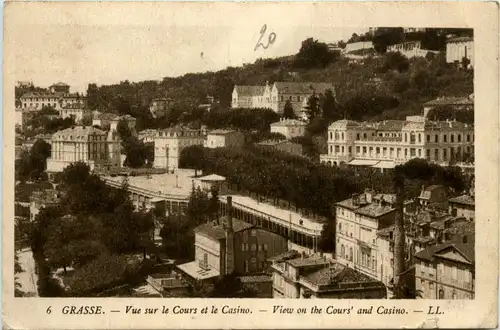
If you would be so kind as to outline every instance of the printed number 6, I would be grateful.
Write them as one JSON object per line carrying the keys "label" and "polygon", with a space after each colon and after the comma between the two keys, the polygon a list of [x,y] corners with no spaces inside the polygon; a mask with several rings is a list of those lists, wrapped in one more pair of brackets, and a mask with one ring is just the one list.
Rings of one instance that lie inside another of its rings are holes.
{"label": "printed number 6", "polygon": [[51,314],[52,310],[51,311],[51,306],[49,306],[46,311],[46,314]]}

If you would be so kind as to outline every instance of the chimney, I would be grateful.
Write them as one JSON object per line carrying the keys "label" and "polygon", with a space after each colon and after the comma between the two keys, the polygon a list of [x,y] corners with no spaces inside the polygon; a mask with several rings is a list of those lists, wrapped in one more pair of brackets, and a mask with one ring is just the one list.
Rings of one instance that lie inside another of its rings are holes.
{"label": "chimney", "polygon": [[232,196],[227,196],[227,205],[228,209],[227,216],[227,225],[225,229],[226,242],[225,261],[225,274],[232,274],[234,271],[234,234],[233,230],[232,211]]}
{"label": "chimney", "polygon": [[227,196],[227,211],[228,209],[227,216],[227,227],[226,225],[227,231],[233,232],[233,228],[232,209],[232,196]]}

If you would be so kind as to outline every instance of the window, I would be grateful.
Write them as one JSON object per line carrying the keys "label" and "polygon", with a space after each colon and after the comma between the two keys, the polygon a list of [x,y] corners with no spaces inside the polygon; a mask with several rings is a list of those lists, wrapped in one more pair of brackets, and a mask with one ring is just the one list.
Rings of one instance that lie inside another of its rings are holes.
{"label": "window", "polygon": [[342,146],[341,149],[342,154],[344,154],[345,150],[344,146]]}
{"label": "window", "polygon": [[439,142],[439,138],[437,133],[435,136],[435,143],[438,143]]}
{"label": "window", "polygon": [[444,299],[444,290],[441,288],[439,291],[439,295],[438,299]]}
{"label": "window", "polygon": [[466,138],[467,142],[470,142],[470,134],[467,134],[467,140]]}
{"label": "window", "polygon": [[364,145],[363,150],[363,154],[366,154],[367,150],[367,149]]}
{"label": "window", "polygon": [[356,153],[359,154],[360,152],[360,148],[361,150],[360,146],[356,146]]}
{"label": "window", "polygon": [[443,149],[443,160],[447,160],[447,149]]}
{"label": "window", "polygon": [[344,140],[344,134],[342,131],[341,135],[341,139]]}
{"label": "window", "polygon": [[421,157],[421,149],[418,149],[418,157]]}
{"label": "window", "polygon": [[297,101],[301,102],[299,101],[301,101],[301,97],[299,96],[297,96]]}
{"label": "window", "polygon": [[451,143],[454,143],[454,134],[452,134],[451,133],[450,138]]}
{"label": "window", "polygon": [[456,300],[456,292],[453,292],[452,295],[451,299],[454,300]]}
{"label": "window", "polygon": [[333,135],[332,132],[329,132],[330,138],[331,141],[333,139]]}
{"label": "window", "polygon": [[376,147],[376,153],[377,155],[380,154],[380,148],[378,147]]}
{"label": "window", "polygon": [[351,154],[352,152],[352,148],[350,145],[348,148],[348,153]]}
{"label": "window", "polygon": [[356,138],[358,141],[360,139],[360,135],[361,134],[357,133]]}
{"label": "window", "polygon": [[445,142],[446,144],[447,140],[447,136],[445,133],[443,136],[443,142]]}
{"label": "window", "polygon": [[438,149],[435,149],[434,156],[435,160],[439,160],[439,153]]}
{"label": "window", "polygon": [[256,235],[256,230],[252,230],[251,232],[251,236],[255,237]]}
{"label": "window", "polygon": [[430,139],[431,139],[429,134],[428,136],[427,134],[426,139],[428,143],[430,143]]}
{"label": "window", "polygon": [[457,141],[460,142],[461,142],[461,134],[458,134],[457,137]]}
{"label": "window", "polygon": [[366,139],[367,137],[366,133],[363,133],[363,138]]}
{"label": "window", "polygon": [[251,251],[256,251],[256,244],[252,244],[251,247]]}
{"label": "window", "polygon": [[203,258],[203,263],[206,267],[208,264],[208,254],[206,253],[204,253]]}
{"label": "window", "polygon": [[418,137],[418,143],[421,143],[421,135],[419,132]]}
{"label": "window", "polygon": [[426,149],[426,158],[429,159],[430,159],[430,149]]}

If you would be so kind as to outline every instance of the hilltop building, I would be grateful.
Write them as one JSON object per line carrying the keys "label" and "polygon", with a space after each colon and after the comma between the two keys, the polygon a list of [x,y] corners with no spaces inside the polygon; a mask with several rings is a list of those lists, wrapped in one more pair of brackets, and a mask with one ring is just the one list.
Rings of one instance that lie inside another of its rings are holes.
{"label": "hilltop building", "polygon": [[81,161],[89,165],[91,170],[98,169],[107,169],[116,168],[121,166],[120,157],[120,140],[116,132],[111,131],[107,132],[93,127],[78,126],[59,131],[52,135],[52,142],[51,157],[47,159],[47,172],[61,172],[64,168],[72,163]]}
{"label": "hilltop building", "polygon": [[64,108],[72,107],[78,105],[84,108],[86,107],[86,97],[77,93],[70,93],[70,86],[62,83],[58,83],[49,87],[49,90],[45,92],[28,92],[20,97],[21,109],[33,108],[39,110],[46,106],[50,106],[59,111]]}
{"label": "hilltop building", "polygon": [[290,102],[296,115],[299,115],[302,110],[303,101],[314,94],[324,94],[328,89],[335,93],[334,85],[330,83],[319,82],[274,82],[271,86],[267,81],[265,86],[246,86],[236,85],[233,90],[232,99],[232,108],[269,108],[280,114],[282,114],[286,103]]}
{"label": "hilltop building", "polygon": [[474,67],[474,42],[472,37],[457,37],[448,39],[446,43],[446,59],[447,63],[451,63],[462,64],[463,58],[467,58],[470,62],[468,66],[470,67]]}
{"label": "hilltop building", "polygon": [[426,50],[421,48],[421,41],[411,41],[409,42],[399,43],[387,47],[387,52],[398,52],[400,53],[409,59],[417,57],[426,57],[428,53],[438,54],[440,52],[438,51]]}
{"label": "hilltop building", "polygon": [[342,299],[380,299],[386,297],[386,288],[381,282],[371,278],[353,269],[322,257],[291,256],[289,252],[282,255],[271,258],[273,277],[273,298],[319,298]]}
{"label": "hilltop building", "polygon": [[421,117],[414,118],[408,117],[406,121],[386,121],[375,123],[357,122],[349,120],[340,120],[331,124],[328,129],[328,153],[320,156],[320,161],[332,165],[346,164],[356,166],[365,166],[383,169],[391,169],[414,158],[422,158],[440,165],[446,165],[453,161],[459,164],[469,157],[468,155],[474,154],[474,126],[454,121],[426,121]]}
{"label": "hilltop building", "polygon": [[174,127],[159,131],[157,136],[154,139],[154,168],[164,168],[171,171],[179,168],[179,160],[181,151],[186,147],[194,145],[198,145],[203,146],[205,140],[201,130],[178,127]]}

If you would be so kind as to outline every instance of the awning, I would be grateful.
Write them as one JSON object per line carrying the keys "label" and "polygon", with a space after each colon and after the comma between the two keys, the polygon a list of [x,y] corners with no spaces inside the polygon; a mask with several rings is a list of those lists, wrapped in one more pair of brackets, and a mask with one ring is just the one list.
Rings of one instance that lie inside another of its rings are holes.
{"label": "awning", "polygon": [[381,161],[376,164],[377,165],[371,166],[375,168],[387,169],[391,169],[395,168],[396,165],[395,164],[393,161]]}
{"label": "awning", "polygon": [[378,163],[380,161],[374,160],[370,160],[354,159],[348,163],[348,165],[361,166],[372,166]]}
{"label": "awning", "polygon": [[199,264],[199,261],[195,261],[191,262],[179,265],[176,267],[191,277],[197,280],[203,280],[215,277],[220,275],[220,272],[218,270],[214,269],[205,268],[201,268]]}

